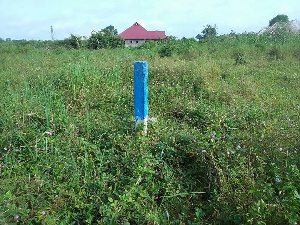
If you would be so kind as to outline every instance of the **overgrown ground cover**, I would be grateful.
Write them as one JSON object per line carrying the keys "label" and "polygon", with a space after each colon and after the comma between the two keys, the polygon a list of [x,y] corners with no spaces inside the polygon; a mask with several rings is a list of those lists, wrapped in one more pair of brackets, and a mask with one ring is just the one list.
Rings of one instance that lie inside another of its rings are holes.
{"label": "overgrown ground cover", "polygon": [[[72,50],[6,43],[0,45],[0,224],[295,224],[299,223],[300,156],[299,128],[300,116],[300,36],[294,36],[282,42],[252,35],[231,35],[200,43],[189,40],[175,41],[163,44],[149,43],[141,47],[132,49]],[[157,119],[157,123],[149,124],[148,135],[144,135],[142,130],[134,131],[133,76],[133,63],[137,60],[146,60],[149,64],[149,116]]]}

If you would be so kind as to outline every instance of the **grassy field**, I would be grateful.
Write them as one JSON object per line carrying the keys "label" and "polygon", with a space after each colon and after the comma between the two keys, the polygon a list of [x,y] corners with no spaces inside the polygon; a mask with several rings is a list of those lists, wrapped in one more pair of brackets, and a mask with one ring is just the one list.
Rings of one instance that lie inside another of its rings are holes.
{"label": "grassy field", "polygon": [[[149,43],[141,47],[132,49],[68,50],[61,47],[51,48],[31,44],[25,45],[4,42],[0,46],[0,224],[193,224],[296,224],[300,222],[300,152],[300,36],[290,37],[281,42],[248,34],[223,36],[210,41],[197,42],[189,40],[171,41],[164,44]],[[133,63],[137,60],[149,61],[149,116],[158,120],[148,126],[148,134],[144,135],[142,129],[135,132],[133,93]]]}

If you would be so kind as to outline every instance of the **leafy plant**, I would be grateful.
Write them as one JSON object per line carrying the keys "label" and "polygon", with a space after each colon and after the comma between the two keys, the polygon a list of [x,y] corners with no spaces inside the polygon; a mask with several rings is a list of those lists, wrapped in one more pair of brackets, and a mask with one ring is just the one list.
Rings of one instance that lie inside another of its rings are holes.
{"label": "leafy plant", "polygon": [[243,65],[247,63],[244,53],[240,52],[235,52],[237,53],[234,53],[233,57],[235,61],[235,65]]}
{"label": "leafy plant", "polygon": [[278,22],[289,22],[289,20],[288,16],[283,14],[280,14],[270,20],[269,22],[269,26],[271,26]]}
{"label": "leafy plant", "polygon": [[280,49],[277,47],[272,47],[274,48],[270,49],[268,53],[271,58],[276,60],[280,60],[284,58],[282,53]]}
{"label": "leafy plant", "polygon": [[173,51],[171,46],[167,44],[165,45],[163,45],[158,52],[160,57],[169,57],[171,56]]}
{"label": "leafy plant", "polygon": [[90,49],[94,49],[111,48],[119,48],[123,46],[124,46],[124,40],[117,36],[117,30],[112,27],[114,26],[110,26],[106,28],[101,30],[100,32],[93,33],[89,39],[88,40],[88,45]]}
{"label": "leafy plant", "polygon": [[70,38],[64,40],[65,45],[68,49],[69,48],[79,49],[84,47],[84,43],[82,39],[81,41],[81,37],[73,35],[72,33]]}
{"label": "leafy plant", "polygon": [[207,25],[205,26],[200,35],[199,33],[196,37],[196,40],[197,38],[200,42],[201,39],[209,39],[213,38],[217,36],[217,29],[215,24],[215,26]]}
{"label": "leafy plant", "polygon": [[[0,43],[0,155],[0,224],[7,224],[296,224],[299,220],[299,191],[300,187],[299,160],[299,61],[294,55],[300,39],[300,35],[288,35],[280,46],[272,36],[249,33],[219,36],[201,43],[188,39],[178,40],[171,38],[165,42],[150,43],[148,47],[88,50],[86,46],[75,51],[65,45],[64,41],[13,41]],[[157,118],[157,122],[148,124],[148,134],[134,130],[133,76],[132,65],[135,60],[149,61],[149,118]],[[269,51],[276,47],[285,60],[267,60],[276,56],[276,51],[269,56]],[[158,51],[164,48],[170,48],[172,57],[160,57]]]}

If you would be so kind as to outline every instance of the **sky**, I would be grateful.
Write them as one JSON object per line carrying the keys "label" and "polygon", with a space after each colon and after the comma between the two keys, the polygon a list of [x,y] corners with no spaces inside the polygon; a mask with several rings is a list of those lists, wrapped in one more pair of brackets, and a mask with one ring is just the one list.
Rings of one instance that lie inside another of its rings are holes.
{"label": "sky", "polygon": [[16,40],[24,39],[29,40],[51,40],[51,26],[53,27],[54,39],[59,40],[67,38],[72,34],[80,36],[88,36],[93,30],[98,31],[112,24],[120,33],[135,23],[138,22],[149,31],[159,30],[165,31],[167,36],[174,36],[178,38],[193,38],[203,30],[206,25],[216,26],[218,34],[227,34],[233,31],[237,33],[250,32],[257,32],[268,25],[269,21],[279,14],[284,14],[288,16],[290,20],[296,20],[300,21],[300,0],[182,0],[69,0],[0,0],[0,38],[4,39],[9,38]]}

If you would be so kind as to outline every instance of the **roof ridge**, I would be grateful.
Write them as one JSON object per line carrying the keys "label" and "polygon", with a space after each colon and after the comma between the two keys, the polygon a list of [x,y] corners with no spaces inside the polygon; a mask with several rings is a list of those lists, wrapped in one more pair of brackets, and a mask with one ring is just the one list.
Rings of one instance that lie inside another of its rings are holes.
{"label": "roof ridge", "polygon": [[118,35],[121,37],[128,40],[128,39],[137,40],[155,40],[164,39],[166,38],[165,33],[165,31],[148,31],[141,25],[137,22],[134,23],[134,24],[125,30],[121,33]]}

